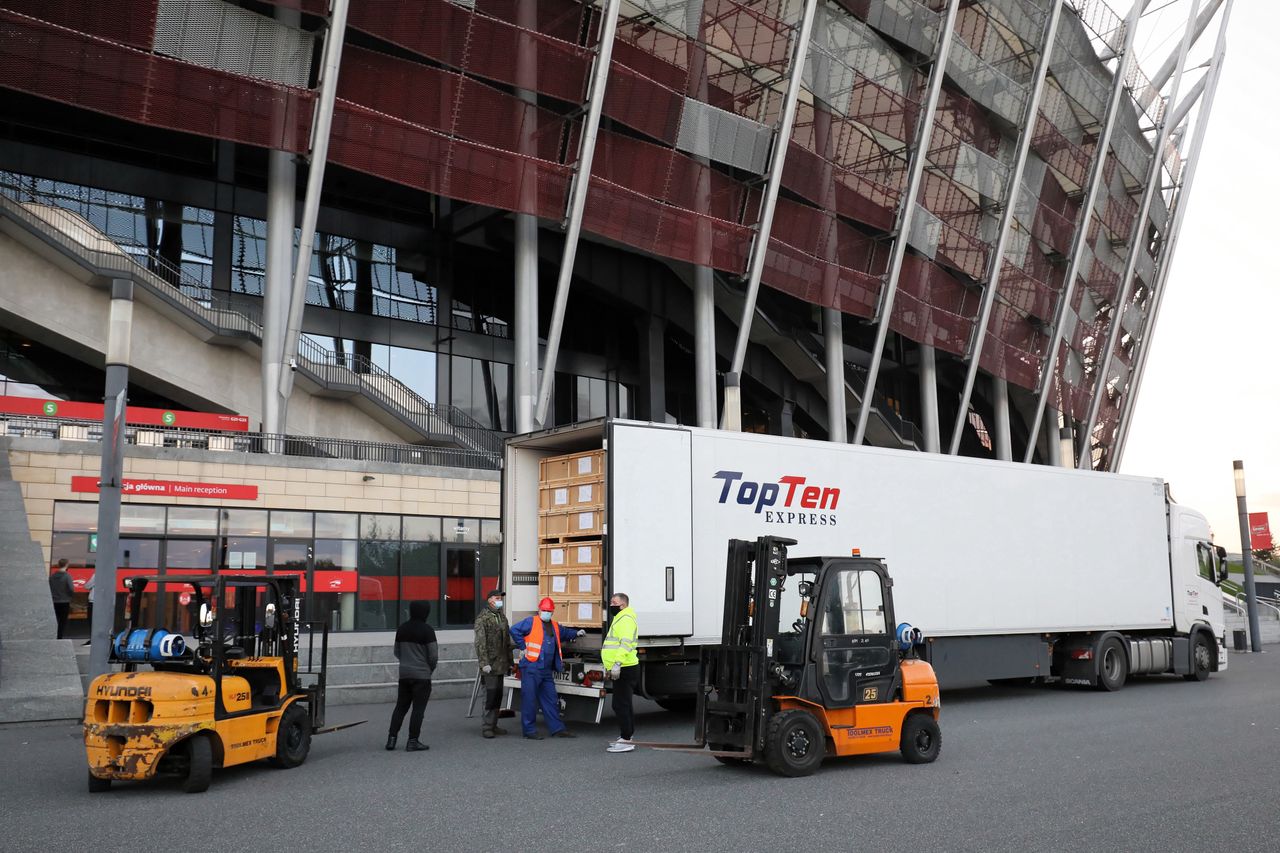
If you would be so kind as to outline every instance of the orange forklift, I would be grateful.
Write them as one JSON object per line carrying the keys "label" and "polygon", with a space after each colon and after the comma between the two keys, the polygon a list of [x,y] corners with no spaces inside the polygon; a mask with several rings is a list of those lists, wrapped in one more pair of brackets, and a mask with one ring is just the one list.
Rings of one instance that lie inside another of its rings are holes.
{"label": "orange forklift", "polygon": [[[327,669],[327,624],[302,622],[299,577],[222,574],[217,576],[163,577],[136,576],[123,581],[129,593],[128,627],[113,638],[110,660],[121,669],[95,678],[89,688],[83,725],[90,792],[106,791],[114,780],[146,780],[158,775],[177,775],[188,793],[202,792],[209,786],[213,769],[266,759],[280,768],[300,766],[309,753],[312,735],[342,729],[359,723],[325,727],[325,684]],[[190,608],[195,634],[194,646],[181,634],[135,624],[147,594],[173,593]],[[300,633],[306,628],[310,653],[306,672],[299,672]],[[319,669],[315,669],[315,628],[321,628]]]}
{"label": "orange forklift", "polygon": [[658,749],[706,753],[727,764],[761,762],[780,775],[793,777],[811,775],[827,755],[847,756],[899,750],[908,763],[927,763],[936,760],[941,747],[939,687],[931,665],[915,656],[921,633],[905,624],[895,627],[891,579],[883,560],[855,557],[788,558],[787,549],[795,540],[764,536],[756,541],[729,541],[722,644],[703,648],[695,727],[695,745],[646,744]]}

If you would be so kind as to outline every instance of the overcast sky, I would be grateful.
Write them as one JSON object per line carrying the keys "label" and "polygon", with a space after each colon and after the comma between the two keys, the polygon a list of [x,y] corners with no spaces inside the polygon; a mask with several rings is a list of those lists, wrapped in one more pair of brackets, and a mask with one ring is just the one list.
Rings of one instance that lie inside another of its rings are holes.
{"label": "overcast sky", "polygon": [[[1160,476],[1169,482],[1175,500],[1207,514],[1217,542],[1235,552],[1240,544],[1231,461],[1244,460],[1250,511],[1269,511],[1274,534],[1280,526],[1280,347],[1280,216],[1276,215],[1280,197],[1280,114],[1273,99],[1280,86],[1275,37],[1280,31],[1280,1],[1237,0],[1229,23],[1226,62],[1212,113],[1122,465],[1124,473]],[[1149,72],[1177,45],[1173,38],[1157,50],[1161,37],[1175,22],[1137,41]],[[1161,16],[1185,14],[1189,0],[1179,0],[1161,12],[1162,0],[1154,0],[1151,9]],[[1196,54],[1211,51],[1215,29],[1209,28]],[[1182,91],[1198,77],[1188,75]]]}

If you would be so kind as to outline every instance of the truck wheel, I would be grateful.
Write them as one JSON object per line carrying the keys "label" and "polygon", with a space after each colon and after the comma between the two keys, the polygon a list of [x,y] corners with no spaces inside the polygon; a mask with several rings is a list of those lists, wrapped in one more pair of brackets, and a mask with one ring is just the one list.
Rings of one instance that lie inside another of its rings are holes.
{"label": "truck wheel", "polygon": [[188,772],[183,784],[183,790],[187,793],[200,793],[206,791],[210,785],[212,774],[212,745],[208,737],[201,735],[197,735],[187,740],[189,761]]}
{"label": "truck wheel", "polygon": [[811,712],[799,709],[790,709],[774,715],[769,724],[765,748],[765,760],[770,769],[781,775],[795,777],[811,775],[821,763],[825,753],[825,735],[818,721]]}
{"label": "truck wheel", "polygon": [[1203,632],[1197,633],[1193,644],[1192,657],[1192,672],[1182,676],[1189,681],[1204,681],[1208,679],[1212,668],[1212,662],[1210,645]]}
{"label": "truck wheel", "polygon": [[676,695],[667,695],[654,698],[655,703],[665,710],[675,713],[693,713],[696,709],[698,696],[690,694],[678,694]]}
{"label": "truck wheel", "polygon": [[302,705],[296,702],[284,710],[276,736],[276,754],[272,761],[275,766],[286,769],[298,766],[304,762],[309,752],[312,733],[309,715]]}
{"label": "truck wheel", "polygon": [[100,778],[93,776],[91,772],[88,776],[88,791],[91,793],[100,793],[109,790],[111,786],[112,780]]}
{"label": "truck wheel", "polygon": [[1127,660],[1120,642],[1113,637],[1106,640],[1099,649],[1098,658],[1098,689],[1109,692],[1117,691],[1124,686],[1127,675]]}
{"label": "truck wheel", "polygon": [[914,764],[930,763],[936,760],[940,752],[942,738],[939,725],[929,713],[916,713],[907,717],[904,723],[901,736],[900,749],[903,758],[906,762]]}

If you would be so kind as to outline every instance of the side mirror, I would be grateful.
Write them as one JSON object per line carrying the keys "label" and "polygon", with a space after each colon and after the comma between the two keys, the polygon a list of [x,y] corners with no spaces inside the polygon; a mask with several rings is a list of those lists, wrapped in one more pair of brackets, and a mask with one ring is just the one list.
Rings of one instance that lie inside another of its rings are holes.
{"label": "side mirror", "polygon": [[276,607],[274,603],[268,603],[265,608],[264,626],[266,630],[271,630],[275,628],[276,618]]}
{"label": "side mirror", "polygon": [[214,612],[207,603],[200,604],[199,621],[203,627],[209,627],[214,624],[215,616]]}

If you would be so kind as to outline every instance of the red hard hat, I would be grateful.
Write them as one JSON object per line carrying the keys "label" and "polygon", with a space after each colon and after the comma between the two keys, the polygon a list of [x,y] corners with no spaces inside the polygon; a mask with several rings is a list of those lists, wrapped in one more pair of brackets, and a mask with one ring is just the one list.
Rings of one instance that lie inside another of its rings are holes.
{"label": "red hard hat", "polygon": [[544,597],[539,603],[539,611],[555,611],[555,602],[549,597]]}

